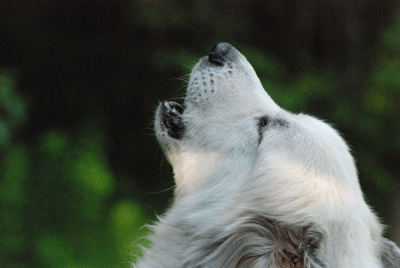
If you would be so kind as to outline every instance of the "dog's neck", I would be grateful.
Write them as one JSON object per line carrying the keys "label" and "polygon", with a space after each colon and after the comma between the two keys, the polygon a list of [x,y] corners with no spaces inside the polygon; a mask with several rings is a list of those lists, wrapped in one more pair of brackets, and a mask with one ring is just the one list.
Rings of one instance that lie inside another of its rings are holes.
{"label": "dog's neck", "polygon": [[233,155],[228,155],[220,152],[200,151],[195,152],[193,151],[183,151],[176,155],[171,155],[171,161],[173,165],[176,187],[175,195],[178,197],[192,193],[198,192],[207,187],[213,187],[218,185],[235,184],[240,183],[240,178],[251,170],[252,159],[247,158],[238,158]]}

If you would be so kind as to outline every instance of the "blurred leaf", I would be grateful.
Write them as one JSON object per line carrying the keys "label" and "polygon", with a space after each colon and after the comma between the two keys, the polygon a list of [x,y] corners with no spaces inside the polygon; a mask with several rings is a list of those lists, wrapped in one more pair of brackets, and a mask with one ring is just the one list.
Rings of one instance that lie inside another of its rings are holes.
{"label": "blurred leaf", "polygon": [[105,163],[96,153],[88,151],[84,152],[82,151],[78,157],[75,164],[75,172],[77,180],[79,180],[87,191],[90,191],[97,195],[104,196],[108,196],[113,191],[114,187],[114,179],[111,174]]}
{"label": "blurred leaf", "polygon": [[389,103],[387,96],[384,92],[376,90],[367,90],[364,96],[364,102],[365,108],[373,113],[377,114],[381,114],[385,112],[390,112],[391,107],[388,105]]}
{"label": "blurred leaf", "polygon": [[57,157],[66,156],[64,155],[67,149],[68,143],[67,145],[68,138],[62,132],[58,131],[50,131],[44,135],[43,135],[41,147],[42,151],[52,156]]}
{"label": "blurred leaf", "polygon": [[15,91],[15,78],[11,69],[6,69],[2,71],[0,69],[0,147],[6,145],[10,137],[12,130],[18,127],[25,121],[26,113],[26,104],[22,99]]}
{"label": "blurred leaf", "polygon": [[54,234],[45,234],[39,239],[38,244],[38,251],[39,255],[38,256],[45,265],[51,267],[74,267],[73,264],[74,257],[70,246],[67,244],[65,239],[61,237]]}
{"label": "blurred leaf", "polygon": [[144,239],[145,235],[148,233],[146,229],[142,229],[142,227],[145,222],[146,217],[142,210],[141,206],[137,202],[133,202],[129,200],[124,200],[114,205],[111,212],[110,216],[111,222],[111,227],[113,231],[115,239],[121,259],[127,261],[133,261],[132,254],[136,256],[140,255],[141,251],[139,245],[145,246],[148,245],[148,241]]}
{"label": "blurred leaf", "polygon": [[395,14],[394,19],[395,23],[392,24],[392,26],[384,30],[382,36],[382,43],[385,48],[389,50],[396,51],[398,51],[400,47],[400,36],[399,34],[400,30],[400,26],[398,23],[400,20],[400,12],[398,9]]}
{"label": "blurred leaf", "polygon": [[26,241],[27,239],[24,228],[25,220],[24,215],[25,207],[27,203],[27,192],[26,185],[30,163],[26,149],[22,146],[15,146],[7,153],[0,166],[0,226],[3,235],[0,238],[0,259],[8,259],[13,258],[10,256],[17,256],[27,250],[26,245]]}
{"label": "blurred leaf", "polygon": [[22,205],[26,200],[26,191],[25,187],[28,176],[29,168],[29,159],[27,154],[26,149],[21,146],[14,146],[5,158],[3,165],[4,169],[2,177],[3,179],[0,183],[0,200],[6,203],[16,205]]}
{"label": "blurred leaf", "polygon": [[[400,95],[400,64],[398,58],[393,58],[389,59],[380,59],[378,67],[374,72],[374,76],[372,78],[374,83],[379,90],[384,91],[390,91],[395,90]],[[400,44],[399,49],[400,51]]]}

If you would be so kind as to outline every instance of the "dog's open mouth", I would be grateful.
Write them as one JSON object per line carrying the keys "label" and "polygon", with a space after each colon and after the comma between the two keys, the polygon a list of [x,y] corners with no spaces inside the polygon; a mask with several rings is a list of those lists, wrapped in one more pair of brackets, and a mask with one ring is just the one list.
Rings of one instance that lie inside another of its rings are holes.
{"label": "dog's open mouth", "polygon": [[182,138],[185,128],[184,123],[183,125],[182,115],[184,111],[184,107],[179,104],[175,102],[169,101],[164,101],[161,106],[160,108],[161,118],[161,123],[167,130],[168,135],[173,138],[178,139]]}

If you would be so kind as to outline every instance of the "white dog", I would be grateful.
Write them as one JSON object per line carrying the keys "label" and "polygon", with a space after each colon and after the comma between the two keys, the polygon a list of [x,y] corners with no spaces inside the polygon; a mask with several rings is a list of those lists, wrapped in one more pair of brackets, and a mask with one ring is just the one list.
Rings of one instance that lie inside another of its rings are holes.
{"label": "white dog", "polygon": [[175,102],[163,102],[156,113],[155,129],[158,139],[173,167],[176,182],[175,203],[153,228],[153,233],[150,238],[152,246],[145,250],[143,258],[134,267],[146,268],[223,267],[304,267],[333,268],[400,267],[400,251],[394,243],[382,237],[382,226],[365,201],[358,180],[355,165],[346,143],[332,127],[322,121],[307,115],[289,113],[278,106],[265,91],[251,65],[234,47],[226,43],[220,43],[194,67],[190,77],[184,108]]}

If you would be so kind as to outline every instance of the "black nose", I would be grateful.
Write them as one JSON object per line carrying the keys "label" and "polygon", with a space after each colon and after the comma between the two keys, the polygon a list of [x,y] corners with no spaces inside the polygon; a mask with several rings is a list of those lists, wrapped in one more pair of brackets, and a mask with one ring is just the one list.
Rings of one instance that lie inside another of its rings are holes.
{"label": "black nose", "polygon": [[208,55],[209,62],[213,63],[217,65],[221,66],[227,61],[232,61],[236,58],[237,54],[236,50],[233,46],[228,43],[220,43],[215,46],[214,47]]}

